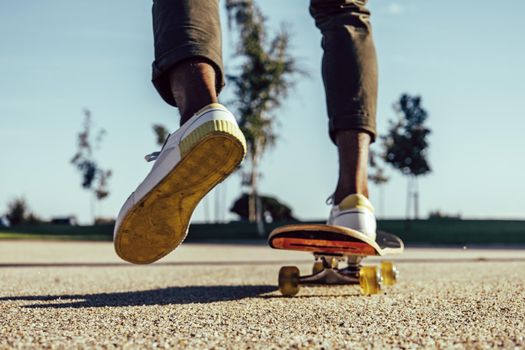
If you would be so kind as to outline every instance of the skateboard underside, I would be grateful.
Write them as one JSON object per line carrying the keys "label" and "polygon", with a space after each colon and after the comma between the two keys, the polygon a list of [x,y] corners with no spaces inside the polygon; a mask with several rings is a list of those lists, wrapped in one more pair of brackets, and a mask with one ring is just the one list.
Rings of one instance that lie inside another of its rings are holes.
{"label": "skateboard underside", "polygon": [[402,241],[395,235],[378,230],[375,241],[357,231],[338,226],[334,226],[317,224],[303,224],[301,225],[290,225],[279,227],[272,232],[269,237],[269,244],[272,248],[279,249],[293,250],[310,252],[320,254],[354,256],[366,256],[375,255],[398,254],[402,252],[404,247]]}

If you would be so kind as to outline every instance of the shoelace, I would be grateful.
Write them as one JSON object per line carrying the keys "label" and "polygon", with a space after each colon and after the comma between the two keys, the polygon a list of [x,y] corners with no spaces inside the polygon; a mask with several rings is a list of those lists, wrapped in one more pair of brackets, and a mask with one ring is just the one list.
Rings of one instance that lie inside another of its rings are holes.
{"label": "shoelace", "polygon": [[161,152],[160,151],[156,151],[149,154],[145,155],[145,157],[144,157],[147,162],[156,161]]}
{"label": "shoelace", "polygon": [[157,160],[160,154],[164,148],[171,134],[168,134],[162,146],[160,151],[153,152],[149,154],[145,155],[145,157],[144,157],[147,162],[149,162]]}

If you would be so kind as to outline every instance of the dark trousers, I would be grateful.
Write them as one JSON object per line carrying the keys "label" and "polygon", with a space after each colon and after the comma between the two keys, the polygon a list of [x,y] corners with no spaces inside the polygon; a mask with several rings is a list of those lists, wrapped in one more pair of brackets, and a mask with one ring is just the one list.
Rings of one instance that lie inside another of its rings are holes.
{"label": "dark trousers", "polygon": [[[367,0],[311,0],[310,12],[322,34],[322,45],[323,51],[322,70],[329,121],[330,137],[335,140],[334,134],[340,130],[362,130],[368,132],[375,139],[376,132],[377,64],[376,54],[371,32],[370,13],[365,7]],[[153,21],[155,52],[152,80],[158,92],[167,103],[176,106],[170,87],[167,72],[179,62],[194,57],[206,58],[214,67],[217,73],[217,92],[224,86],[224,75],[222,57],[220,24],[218,0],[154,0],[153,9]]]}

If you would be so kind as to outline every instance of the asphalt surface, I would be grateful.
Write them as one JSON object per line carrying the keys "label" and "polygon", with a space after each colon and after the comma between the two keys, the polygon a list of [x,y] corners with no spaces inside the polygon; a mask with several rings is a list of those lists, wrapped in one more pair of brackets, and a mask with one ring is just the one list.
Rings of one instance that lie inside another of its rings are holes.
{"label": "asphalt surface", "polygon": [[[274,250],[262,245],[209,245],[185,244],[159,263],[147,266],[133,266],[119,261],[109,243],[78,243],[0,241],[0,348],[127,348],[249,349],[356,348],[440,348],[454,349],[525,348],[525,250],[434,249],[410,248],[402,255],[394,258],[400,271],[399,283],[378,295],[362,296],[357,286],[317,287],[302,288],[295,298],[282,297],[276,287],[278,270],[283,265],[298,265],[304,274],[312,268],[309,254]],[[378,263],[379,259],[367,259],[366,264]]]}

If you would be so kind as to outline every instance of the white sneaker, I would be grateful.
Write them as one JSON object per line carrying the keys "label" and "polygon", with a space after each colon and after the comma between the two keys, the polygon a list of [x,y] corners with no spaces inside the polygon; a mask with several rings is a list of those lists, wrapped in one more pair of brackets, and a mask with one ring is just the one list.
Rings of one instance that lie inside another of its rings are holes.
{"label": "white sneaker", "polygon": [[246,142],[234,116],[221,104],[210,104],[199,111],[179,129],[168,137],[160,152],[155,152],[145,157],[148,161],[155,160],[153,167],[145,179],[125,202],[118,216],[114,231],[114,244],[116,252],[121,258],[129,262],[142,264],[154,262],[175,249],[186,237],[192,213],[199,202],[212,188],[222,181],[238,167],[246,153]]}
{"label": "white sneaker", "polygon": [[369,200],[364,196],[360,194],[353,194],[346,197],[337,205],[333,205],[326,225],[340,226],[354,230],[359,232],[371,239],[375,241],[376,237],[376,220],[373,207]]}

